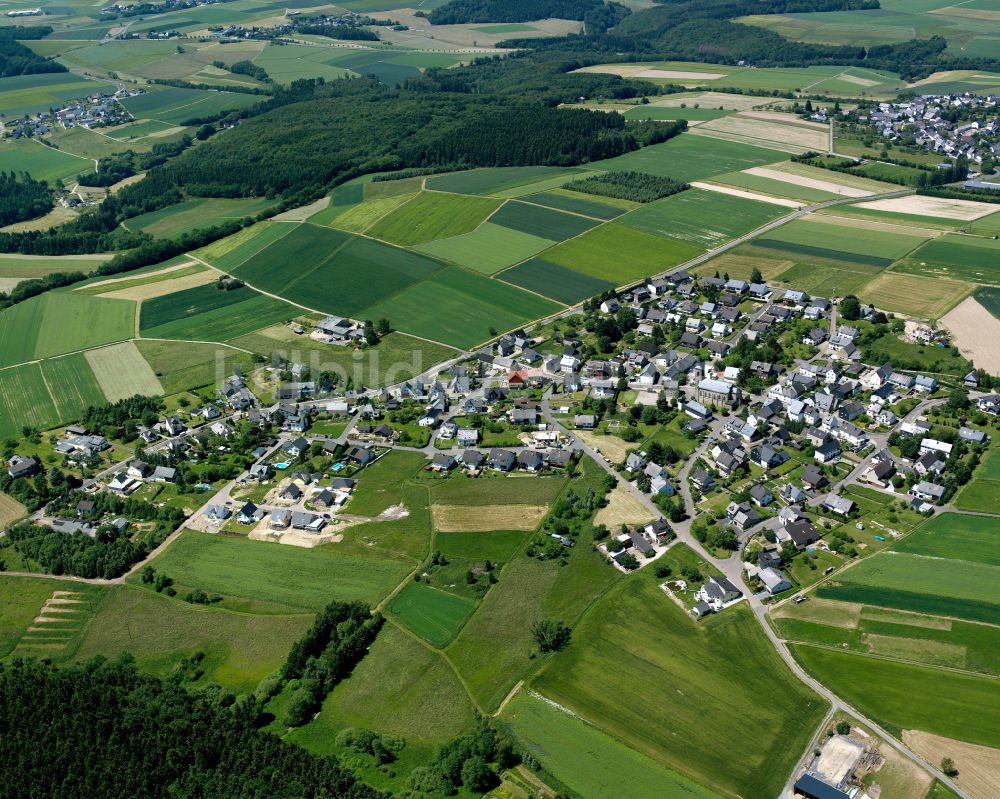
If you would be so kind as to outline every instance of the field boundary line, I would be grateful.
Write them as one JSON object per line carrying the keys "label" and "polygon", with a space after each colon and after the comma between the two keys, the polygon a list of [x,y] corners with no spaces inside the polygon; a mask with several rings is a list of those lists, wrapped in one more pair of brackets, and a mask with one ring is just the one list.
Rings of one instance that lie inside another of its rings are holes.
{"label": "field boundary line", "polygon": [[932,664],[884,655],[879,653],[859,652],[855,650],[845,649],[835,646],[812,642],[787,639],[781,639],[784,643],[799,646],[804,646],[836,652],[842,654],[852,655],[886,661],[918,666],[930,669],[967,676],[982,678],[995,681],[1000,681],[1000,675],[975,672],[959,668]]}

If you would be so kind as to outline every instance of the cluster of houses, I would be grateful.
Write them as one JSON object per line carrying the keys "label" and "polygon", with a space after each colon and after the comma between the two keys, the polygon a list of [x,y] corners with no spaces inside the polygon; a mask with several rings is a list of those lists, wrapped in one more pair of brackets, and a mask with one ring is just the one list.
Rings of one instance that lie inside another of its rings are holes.
{"label": "cluster of houses", "polygon": [[997,112],[1000,96],[994,95],[983,96],[966,92],[959,94],[925,95],[901,102],[882,102],[866,114],[859,114],[859,121],[866,121],[888,140],[900,142],[912,140],[918,145],[930,151],[954,158],[964,156],[971,162],[981,163],[984,158],[992,159],[1000,156],[1000,123]]}
{"label": "cluster of houses", "polygon": [[132,121],[133,117],[119,100],[145,93],[142,88],[129,88],[121,85],[114,91],[97,92],[72,102],[56,111],[42,111],[28,117],[9,121],[6,125],[4,136],[12,138],[39,137],[49,132],[52,128],[57,126],[68,129],[76,127],[99,128],[120,125]]}

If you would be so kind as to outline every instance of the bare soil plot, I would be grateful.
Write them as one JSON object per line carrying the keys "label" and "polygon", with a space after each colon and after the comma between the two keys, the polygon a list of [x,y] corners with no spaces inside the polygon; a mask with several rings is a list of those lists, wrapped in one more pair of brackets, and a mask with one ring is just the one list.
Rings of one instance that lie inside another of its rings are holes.
{"label": "bare soil plot", "polygon": [[993,799],[996,795],[996,788],[1000,783],[1000,750],[956,740],[917,730],[903,730],[903,742],[920,756],[932,763],[938,763],[942,757],[951,757],[959,773],[954,781],[975,799]]}
{"label": "bare soil plot", "polygon": [[802,208],[805,203],[791,199],[775,197],[724,185],[699,182],[694,182],[690,184],[692,187],[715,192],[732,196],[764,202],[794,209]]}
{"label": "bare soil plot", "polygon": [[604,525],[613,530],[617,529],[622,525],[630,525],[643,524],[653,520],[654,516],[646,506],[628,490],[621,486],[617,486],[610,494],[608,505],[599,510],[595,518],[595,525]]}
{"label": "bare soil plot", "polygon": [[[882,309],[924,320],[938,319],[975,288],[972,284],[941,278],[928,278],[887,271],[878,275],[858,291],[859,298]],[[1000,327],[1000,321],[995,320],[983,308],[983,314],[991,319],[994,324]],[[982,341],[975,342],[982,348]],[[1000,354],[996,354],[1000,363]]]}
{"label": "bare soil plot", "polygon": [[[1000,339],[1000,321],[990,313],[974,297],[969,297],[940,319],[941,324],[952,333],[953,339],[962,354],[971,360],[976,367],[984,369],[992,374],[1000,374],[1000,347],[996,346]],[[941,279],[927,280],[935,286],[943,282]]]}
{"label": "bare soil plot", "polygon": [[544,505],[516,504],[495,505],[434,505],[431,510],[435,529],[441,532],[490,532],[498,529],[511,530],[534,530],[548,512],[548,507]]}
{"label": "bare soil plot", "polygon": [[[97,296],[112,299],[120,299],[131,300],[139,302],[151,299],[215,282],[218,278],[218,274],[212,270],[206,269],[196,273],[173,279],[142,284],[103,293]],[[185,268],[191,264],[184,264]]]}
{"label": "bare soil plot", "polygon": [[847,197],[861,197],[870,196],[873,192],[844,185],[827,180],[812,178],[781,171],[772,167],[752,167],[742,171],[748,174],[788,183],[794,185],[828,192]]}
{"label": "bare soil plot", "polygon": [[911,196],[870,201],[857,204],[857,207],[888,212],[970,221],[995,212],[997,207],[993,204],[964,200],[915,195]]}
{"label": "bare soil plot", "polygon": [[134,343],[130,341],[88,351],[84,354],[102,390],[110,403],[139,394],[147,396],[158,396],[164,393],[163,387],[152,369],[139,352]]}

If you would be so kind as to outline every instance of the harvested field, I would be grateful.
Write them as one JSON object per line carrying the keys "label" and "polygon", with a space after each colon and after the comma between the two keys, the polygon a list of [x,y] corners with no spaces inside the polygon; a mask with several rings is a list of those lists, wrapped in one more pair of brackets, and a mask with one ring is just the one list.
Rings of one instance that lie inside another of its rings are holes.
{"label": "harvested field", "polygon": [[[939,318],[975,287],[969,284],[944,278],[936,279],[909,275],[888,271],[877,276],[859,291],[859,297],[881,309],[928,320]],[[968,345],[978,344],[981,351],[988,350],[982,346],[982,341],[976,342],[974,338]],[[965,328],[967,334],[977,328]],[[955,317],[956,324],[961,324],[960,317]],[[1000,354],[994,352],[994,356],[1000,360]],[[1000,327],[1000,322],[994,321]]]}
{"label": "harvested field", "polygon": [[600,509],[595,518],[595,525],[604,525],[613,530],[623,525],[632,525],[641,524],[651,521],[654,517],[648,508],[636,497],[630,491],[619,485],[610,493],[608,505]]}
{"label": "harvested field", "polygon": [[993,204],[964,200],[915,195],[905,197],[877,200],[859,203],[857,207],[896,213],[969,221],[994,213],[997,207]]}
{"label": "harvested field", "polygon": [[548,512],[548,507],[544,505],[512,504],[500,505],[444,505],[434,504],[432,508],[432,516],[435,528],[441,532],[490,532],[499,528],[514,530],[534,530]]}
{"label": "harvested field", "polygon": [[84,354],[101,388],[110,403],[139,394],[147,396],[155,396],[164,394],[162,385],[149,365],[139,352],[132,341],[88,351]]}
{"label": "harvested field", "polygon": [[767,167],[752,167],[743,171],[746,173],[799,186],[820,190],[847,197],[862,197],[869,196],[872,192],[839,184],[834,182],[816,179],[793,174]]}
{"label": "harvested field", "polygon": [[759,269],[765,281],[770,281],[794,266],[795,262],[788,259],[777,259],[755,255],[741,251],[743,248],[737,248],[714,259],[695,269],[694,273],[712,276],[717,269],[720,274],[728,272],[732,278],[738,279],[749,280],[754,268]]}
{"label": "harvested field", "polygon": [[[1000,374],[1000,347],[996,346],[1000,338],[1000,320],[987,311],[975,298],[969,297],[940,319],[941,324],[952,333],[954,342],[964,356],[970,359],[976,367],[982,368],[993,374]],[[935,286],[944,281],[938,280],[927,280]]]}
{"label": "harvested field", "polygon": [[1000,785],[1000,750],[994,748],[972,744],[916,730],[903,730],[903,742],[918,754],[930,762],[937,763],[941,757],[950,757],[955,762],[958,772],[955,782],[975,799],[993,799],[996,794],[996,786]]}
{"label": "harvested field", "polygon": [[692,182],[690,185],[694,188],[700,189],[742,198],[764,202],[794,209],[800,208],[805,204],[792,199],[780,198],[754,192],[739,189],[734,187],[700,182]]}
{"label": "harvested field", "polygon": [[[709,135],[721,134],[754,144],[764,144],[768,146],[794,151],[807,150],[825,150],[829,143],[829,133],[826,126],[809,126],[795,123],[796,118],[789,115],[773,115],[768,119],[745,117],[738,114],[705,122],[699,126],[698,133]],[[785,117],[779,122],[774,116]]]}
{"label": "harvested field", "polygon": [[28,510],[19,502],[6,494],[0,492],[0,530],[4,529],[8,525],[24,516]]}
{"label": "harvested field", "polygon": [[689,107],[696,105],[701,107],[722,108],[728,110],[735,110],[740,111],[753,108],[768,103],[771,99],[744,95],[739,95],[714,92],[706,92],[693,96],[678,95],[655,101],[650,103],[650,107],[680,107],[682,104]]}
{"label": "harvested field", "polygon": [[599,451],[604,454],[614,462],[624,461],[630,449],[635,449],[635,445],[629,444],[617,436],[577,430],[573,433],[588,446]]}
{"label": "harvested field", "polygon": [[203,269],[195,273],[172,279],[144,283],[103,293],[98,296],[110,299],[118,299],[131,300],[140,302],[184,290],[216,282],[219,274],[212,270]]}
{"label": "harvested field", "polygon": [[845,629],[856,629],[860,620],[863,608],[863,604],[827,600],[812,596],[807,603],[793,604],[786,602],[774,609],[771,614],[773,618],[792,618]]}

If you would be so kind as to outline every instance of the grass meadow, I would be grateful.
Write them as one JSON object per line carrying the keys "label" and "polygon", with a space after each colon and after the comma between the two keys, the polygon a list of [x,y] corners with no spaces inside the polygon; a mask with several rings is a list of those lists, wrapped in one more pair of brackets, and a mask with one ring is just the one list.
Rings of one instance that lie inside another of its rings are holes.
{"label": "grass meadow", "polygon": [[125,99],[121,102],[136,119],[152,119],[162,122],[178,125],[183,124],[191,119],[208,117],[221,112],[248,108],[262,101],[258,95],[176,87],[169,87],[164,89]]}
{"label": "grass meadow", "polygon": [[825,685],[863,712],[899,736],[903,729],[916,729],[985,746],[1000,747],[1000,683],[996,679],[919,665],[889,661],[831,649],[799,644],[792,646],[792,651],[805,668]]}
{"label": "grass meadow", "polygon": [[561,782],[581,796],[615,796],[621,789],[623,774],[627,774],[629,796],[638,799],[669,796],[690,799],[721,799],[720,795],[669,769],[656,760],[627,746],[598,727],[551,705],[543,698],[521,691],[501,713],[501,721],[510,727],[527,751]]}
{"label": "grass meadow", "polygon": [[502,272],[498,278],[514,285],[545,296],[562,303],[573,304],[615,287],[611,282],[580,273],[561,265],[553,263],[543,258],[534,258]]}
{"label": "grass meadow", "polygon": [[580,235],[598,224],[597,220],[513,200],[506,203],[494,213],[490,219],[491,223],[540,238],[558,242]]}
{"label": "grass meadow", "polygon": [[387,605],[388,612],[414,633],[438,648],[443,648],[453,639],[475,610],[476,601],[424,583],[410,582]]}
{"label": "grass meadow", "polygon": [[140,328],[142,335],[149,338],[170,338],[200,341],[224,341],[272,324],[286,321],[298,315],[300,309],[244,287],[225,291],[218,289],[214,283],[161,296],[144,302],[141,309]]}
{"label": "grass meadow", "polygon": [[85,631],[77,654],[81,659],[100,655],[112,659],[124,652],[130,652],[143,670],[164,677],[169,676],[183,659],[201,651],[205,656],[199,666],[205,672],[196,684],[217,683],[234,692],[241,693],[253,690],[262,679],[280,667],[292,646],[313,621],[313,614],[302,612],[286,615],[240,613],[217,607],[196,605],[126,584],[111,589],[102,602],[98,612]]}
{"label": "grass meadow", "polygon": [[[571,646],[551,659],[533,683],[538,691],[604,729],[638,751],[721,794],[758,797],[776,796],[825,712],[825,703],[801,685],[783,665],[747,608],[739,606],[699,624],[661,592],[651,577],[624,581],[601,600],[575,629]],[[639,690],[613,690],[610,686],[632,686]]]}
{"label": "grass meadow", "polygon": [[25,516],[27,512],[26,508],[19,502],[3,492],[0,492],[0,529],[5,529],[7,526]]}
{"label": "grass meadow", "polygon": [[59,414],[45,382],[40,364],[32,363],[0,370],[0,436],[6,437],[20,435],[23,426],[30,426],[44,430],[55,426],[60,421]]}
{"label": "grass meadow", "polygon": [[228,220],[254,215],[266,209],[274,203],[265,199],[215,199],[197,198],[131,218],[125,223],[130,229],[143,231],[160,238],[168,238],[200,228],[213,226]]}
{"label": "grass meadow", "polygon": [[975,283],[1000,283],[1000,271],[996,268],[1000,255],[1000,242],[987,238],[970,237],[957,234],[947,234],[922,245],[893,268],[898,271],[935,278],[947,278]]}
{"label": "grass meadow", "polygon": [[423,192],[376,223],[369,231],[371,235],[389,242],[401,245],[412,245],[471,232],[500,206],[500,202],[489,198],[465,196],[435,192]]}
{"label": "grass meadow", "polygon": [[52,106],[59,107],[66,102],[103,89],[105,85],[71,73],[42,73],[0,78],[0,106],[7,117],[14,118],[49,110]]}
{"label": "grass meadow", "polygon": [[592,196],[586,196],[574,191],[557,189],[550,191],[546,191],[526,196],[524,200],[531,203],[607,221],[618,217],[630,210],[641,207],[639,203],[611,198]]}
{"label": "grass meadow", "polygon": [[46,360],[41,362],[43,376],[55,400],[59,418],[64,420],[79,419],[89,406],[102,406],[107,400],[87,360],[82,353],[75,353],[70,355]]}
{"label": "grass meadow", "polygon": [[350,513],[354,515],[374,517],[392,506],[400,504],[403,500],[404,483],[415,476],[426,463],[426,459],[422,453],[397,450],[391,452],[363,471],[358,478],[359,482],[350,501]]}
{"label": "grass meadow", "polygon": [[542,166],[486,168],[429,177],[426,182],[427,187],[436,191],[466,194],[486,195],[495,194],[550,178],[563,178],[570,180],[581,170]]}
{"label": "grass meadow", "polygon": [[0,144],[0,172],[26,172],[36,179],[48,181],[53,183],[57,180],[66,180],[94,170],[94,161],[66,153],[44,145],[32,139],[5,139]]}
{"label": "grass meadow", "polygon": [[554,245],[555,241],[499,225],[490,221],[482,224],[472,232],[419,245],[415,248],[428,255],[445,260],[486,275],[491,275],[540,253]]}
{"label": "grass meadow", "polygon": [[218,345],[191,342],[139,340],[134,343],[139,353],[162,385],[164,394],[170,394],[190,388],[197,388],[211,384],[230,375],[237,364],[241,366],[245,375],[252,367],[252,358],[249,354]]}

